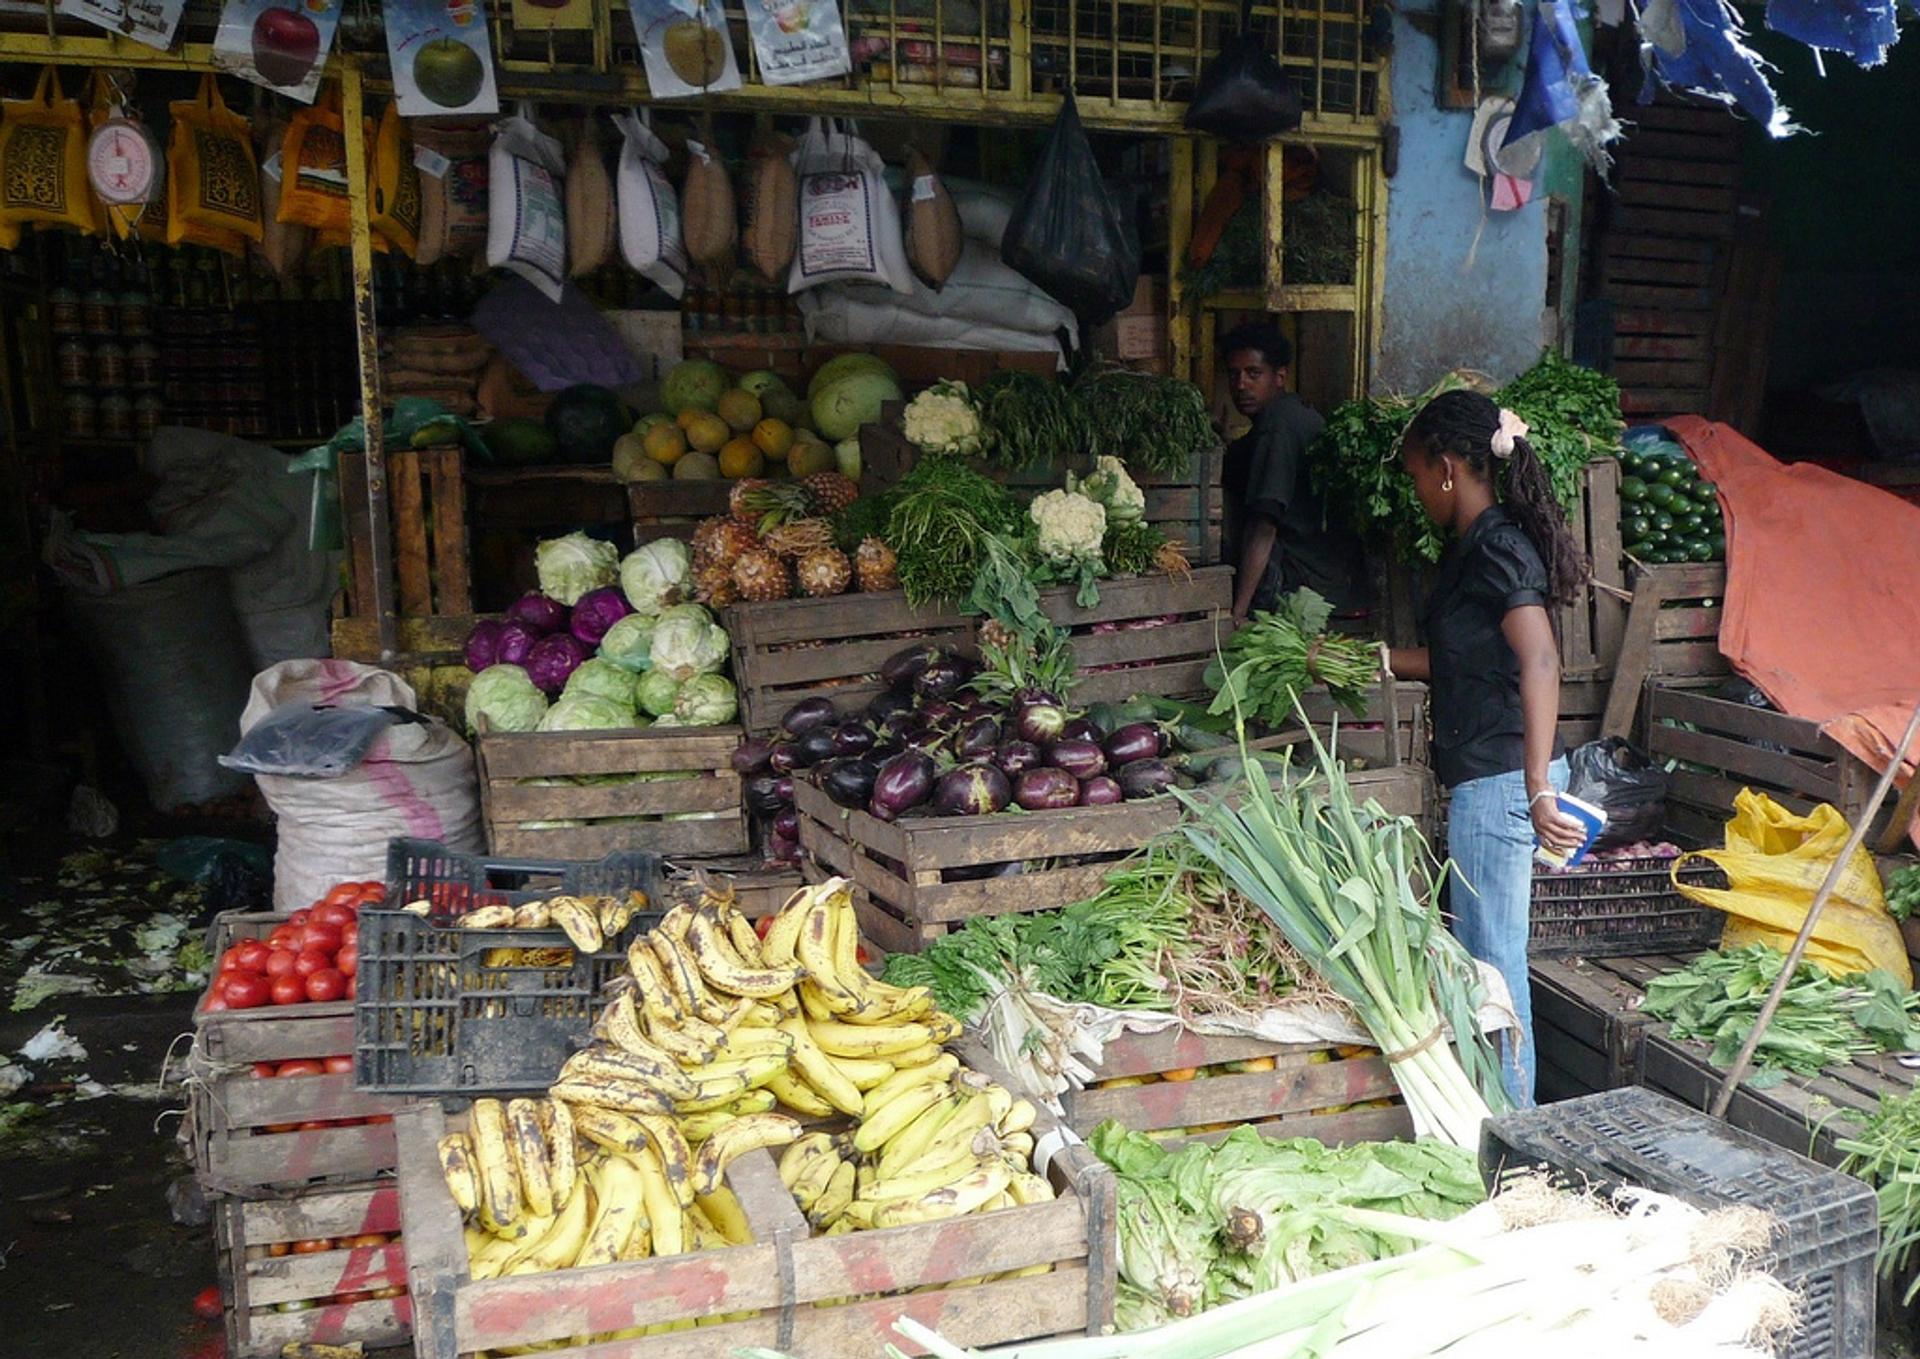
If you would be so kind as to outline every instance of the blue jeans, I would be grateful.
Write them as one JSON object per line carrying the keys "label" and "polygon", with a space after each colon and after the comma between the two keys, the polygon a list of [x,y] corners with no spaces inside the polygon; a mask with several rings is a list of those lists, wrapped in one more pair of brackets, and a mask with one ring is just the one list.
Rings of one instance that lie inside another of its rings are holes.
{"label": "blue jeans", "polygon": [[[1448,852],[1456,872],[1448,887],[1452,930],[1470,955],[1497,968],[1509,987],[1519,1028],[1518,1047],[1505,1053],[1503,1079],[1517,1107],[1533,1106],[1535,1063],[1527,955],[1534,841],[1523,770],[1465,781],[1452,789],[1448,823]],[[1565,789],[1568,773],[1565,759],[1554,760],[1548,778],[1555,789]]]}

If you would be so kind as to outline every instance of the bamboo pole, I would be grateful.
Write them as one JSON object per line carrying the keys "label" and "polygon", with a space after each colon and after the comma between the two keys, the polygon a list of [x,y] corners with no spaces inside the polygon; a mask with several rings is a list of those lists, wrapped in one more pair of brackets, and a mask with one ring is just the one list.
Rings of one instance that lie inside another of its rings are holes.
{"label": "bamboo pole", "polygon": [[397,649],[392,542],[388,503],[387,469],[382,426],[383,405],[377,327],[372,286],[372,254],[368,205],[369,174],[363,87],[358,62],[345,61],[341,73],[346,170],[348,185],[350,258],[362,419],[365,433],[366,490],[369,515],[369,553],[372,593],[382,661],[392,658]]}

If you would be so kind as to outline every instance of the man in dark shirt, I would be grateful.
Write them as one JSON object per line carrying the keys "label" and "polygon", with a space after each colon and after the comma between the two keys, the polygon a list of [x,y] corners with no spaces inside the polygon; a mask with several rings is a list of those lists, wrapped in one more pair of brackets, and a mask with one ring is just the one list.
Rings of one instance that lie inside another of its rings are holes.
{"label": "man in dark shirt", "polygon": [[1272,323],[1252,323],[1235,328],[1221,341],[1230,395],[1236,408],[1253,422],[1252,430],[1229,446],[1224,461],[1225,560],[1236,568],[1233,616],[1238,623],[1252,610],[1271,609],[1279,596],[1305,586],[1325,597],[1339,614],[1355,611],[1366,603],[1358,542],[1341,526],[1330,523],[1322,500],[1312,486],[1306,462],[1307,449],[1323,428],[1324,420],[1286,388],[1292,353],[1289,342]]}

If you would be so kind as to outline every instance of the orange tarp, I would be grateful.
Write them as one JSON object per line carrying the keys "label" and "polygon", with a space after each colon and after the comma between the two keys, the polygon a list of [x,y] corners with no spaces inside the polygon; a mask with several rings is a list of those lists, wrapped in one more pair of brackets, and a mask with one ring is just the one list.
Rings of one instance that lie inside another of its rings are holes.
{"label": "orange tarp", "polygon": [[[1689,415],[1666,423],[1717,487],[1726,518],[1728,581],[1719,644],[1730,664],[1784,713],[1821,723],[1828,736],[1877,770],[1885,768],[1920,696],[1920,506],[1813,464],[1783,464],[1727,426]],[[1920,761],[1920,744],[1905,753],[1901,786]],[[1920,844],[1920,816],[1909,831]]]}

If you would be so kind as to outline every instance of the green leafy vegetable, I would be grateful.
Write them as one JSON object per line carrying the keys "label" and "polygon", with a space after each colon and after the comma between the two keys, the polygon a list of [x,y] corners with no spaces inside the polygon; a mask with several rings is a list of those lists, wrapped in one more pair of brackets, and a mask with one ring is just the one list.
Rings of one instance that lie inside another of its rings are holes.
{"label": "green leafy vegetable", "polygon": [[909,603],[964,600],[972,590],[987,552],[986,540],[996,535],[1020,534],[1025,516],[1007,491],[960,457],[922,456],[896,487],[884,537],[897,554],[899,578]]}
{"label": "green leafy vegetable", "polygon": [[1002,370],[987,378],[977,389],[976,398],[987,433],[982,454],[989,465],[1014,470],[1063,464],[1087,450],[1085,417],[1069,388],[1051,378],[1026,371]]}
{"label": "green leafy vegetable", "polygon": [[1333,698],[1357,717],[1366,711],[1366,690],[1379,676],[1378,647],[1369,640],[1326,632],[1332,606],[1314,591],[1303,588],[1283,598],[1277,611],[1257,613],[1227,640],[1220,659],[1210,663],[1204,679],[1217,692],[1208,714],[1217,715],[1236,710],[1275,727],[1295,718],[1299,693],[1317,683],[1325,684]]}
{"label": "green leafy vegetable", "polygon": [[1855,1136],[1836,1139],[1835,1147],[1844,1157],[1839,1169],[1877,1188],[1880,1242],[1877,1254],[1878,1272],[1889,1283],[1911,1276],[1901,1302],[1909,1307],[1920,1294],[1920,1276],[1912,1271],[1920,1241],[1920,1090],[1901,1095],[1881,1095],[1879,1104]]}
{"label": "green leafy vegetable", "polygon": [[1220,444],[1204,395],[1196,385],[1179,379],[1112,368],[1092,372],[1079,381],[1074,392],[1082,410],[1089,447],[1117,457],[1130,468],[1149,474],[1183,475],[1190,470],[1195,458]]}
{"label": "green leafy vegetable", "polygon": [[1886,879],[1885,898],[1888,911],[1897,920],[1904,921],[1910,918],[1920,903],[1920,865],[1910,865],[1894,872]]}

